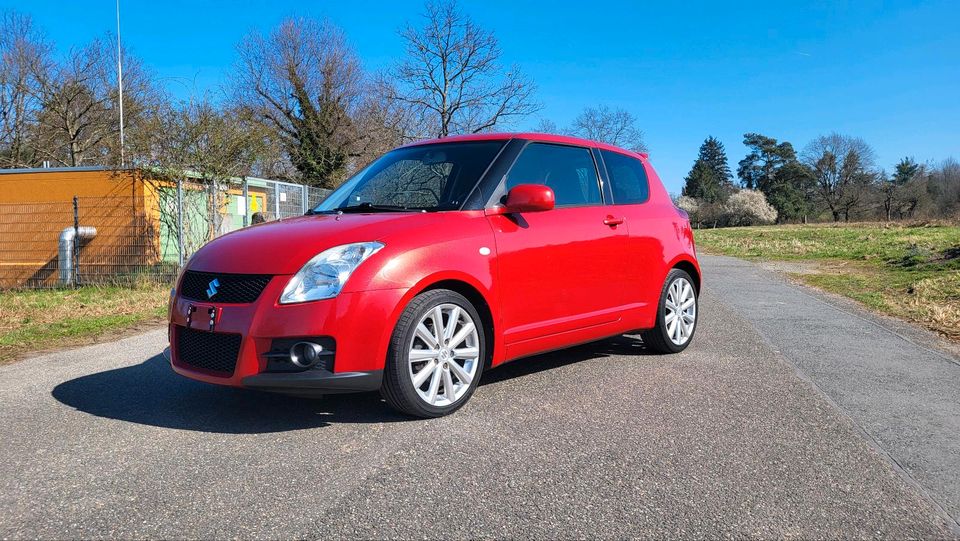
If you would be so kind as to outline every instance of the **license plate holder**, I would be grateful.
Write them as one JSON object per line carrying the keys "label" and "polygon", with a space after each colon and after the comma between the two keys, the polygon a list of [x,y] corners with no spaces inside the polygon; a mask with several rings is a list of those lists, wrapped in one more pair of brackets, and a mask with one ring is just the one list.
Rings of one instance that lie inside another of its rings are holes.
{"label": "license plate holder", "polygon": [[186,327],[192,329],[213,332],[220,320],[222,309],[216,306],[208,304],[196,304],[192,303],[188,305],[186,312]]}

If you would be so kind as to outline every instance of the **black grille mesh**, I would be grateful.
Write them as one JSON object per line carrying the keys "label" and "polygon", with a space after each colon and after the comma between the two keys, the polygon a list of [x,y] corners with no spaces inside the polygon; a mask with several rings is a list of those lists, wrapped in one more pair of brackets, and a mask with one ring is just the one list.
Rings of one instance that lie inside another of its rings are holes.
{"label": "black grille mesh", "polygon": [[[209,302],[232,303],[252,303],[257,299],[270,280],[271,275],[237,274],[224,274],[188,271],[184,275],[180,287],[180,294],[185,298]],[[207,291],[214,278],[219,284],[215,295],[208,297]]]}
{"label": "black grille mesh", "polygon": [[200,331],[184,327],[176,327],[177,347],[177,360],[184,364],[216,372],[222,373],[226,376],[232,375],[235,369],[242,338],[241,335]]}

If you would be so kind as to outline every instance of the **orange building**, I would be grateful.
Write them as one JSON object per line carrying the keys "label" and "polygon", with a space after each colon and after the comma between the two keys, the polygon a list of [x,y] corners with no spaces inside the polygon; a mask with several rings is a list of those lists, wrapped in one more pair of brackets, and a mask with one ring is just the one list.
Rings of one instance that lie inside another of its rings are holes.
{"label": "orange building", "polygon": [[[83,283],[111,283],[143,278],[170,279],[184,257],[214,236],[244,226],[253,212],[264,212],[270,220],[279,208],[279,202],[268,201],[281,185],[262,179],[243,179],[215,189],[210,185],[189,180],[182,182],[179,195],[175,181],[153,179],[148,171],[136,169],[114,170],[102,167],[15,169],[0,170],[0,288],[57,286],[72,282],[71,276]],[[74,227],[74,200],[76,196],[77,225],[96,229],[80,239],[76,257],[72,252],[65,258],[60,237],[65,229]],[[307,192],[301,185],[283,185],[293,187],[292,193]],[[288,211],[299,214],[304,203]]]}

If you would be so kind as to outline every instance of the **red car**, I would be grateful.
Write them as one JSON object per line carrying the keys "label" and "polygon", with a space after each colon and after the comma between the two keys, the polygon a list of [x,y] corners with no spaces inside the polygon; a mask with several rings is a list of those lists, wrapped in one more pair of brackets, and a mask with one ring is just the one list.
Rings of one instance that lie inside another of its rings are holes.
{"label": "red car", "polygon": [[420,142],[393,150],[358,172],[304,217],[255,225],[214,239],[192,256],[173,293],[170,312],[171,364],[176,373],[209,383],[295,394],[320,394],[379,390],[390,405],[413,416],[443,416],[462,406],[474,392],[485,369],[532,355],[638,330],[647,348],[664,354],[683,351],[696,331],[700,275],[689,218],[674,206],[645,155],[577,138],[537,134],[483,134]]}

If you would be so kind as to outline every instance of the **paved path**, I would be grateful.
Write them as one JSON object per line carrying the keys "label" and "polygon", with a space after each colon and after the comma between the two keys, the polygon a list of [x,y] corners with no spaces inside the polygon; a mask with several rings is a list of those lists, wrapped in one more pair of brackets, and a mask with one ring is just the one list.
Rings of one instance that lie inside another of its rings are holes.
{"label": "paved path", "polygon": [[[942,509],[956,514],[956,421],[958,366],[868,323],[822,323],[833,308],[749,264],[707,257],[701,326],[694,345],[680,356],[649,356],[635,337],[624,337],[521,361],[488,373],[470,403],[453,417],[415,422],[389,412],[375,394],[312,401],[211,387],[174,376],[158,355],[164,344],[164,331],[23,361],[0,369],[0,537],[305,537],[663,537],[958,537],[960,530]],[[790,302],[789,309],[772,309],[745,297],[762,286],[764,302]]]}
{"label": "paved path", "polygon": [[888,455],[956,520],[960,520],[960,359],[936,349],[937,337],[905,324],[864,313],[854,305],[789,283],[778,276],[742,260],[724,257],[708,257],[711,285],[721,301],[746,319],[774,349],[780,352],[863,429],[866,436]]}

